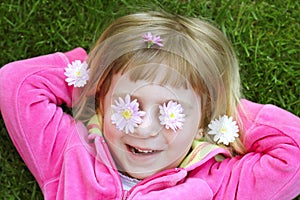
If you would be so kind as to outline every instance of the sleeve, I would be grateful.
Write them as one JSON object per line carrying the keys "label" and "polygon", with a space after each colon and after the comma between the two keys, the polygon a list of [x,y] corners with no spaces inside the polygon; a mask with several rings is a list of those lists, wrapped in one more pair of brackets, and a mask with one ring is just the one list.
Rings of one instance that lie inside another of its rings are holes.
{"label": "sleeve", "polygon": [[272,200],[292,199],[300,194],[300,118],[282,109],[272,105],[260,105],[249,102],[245,102],[244,106],[245,110],[245,116],[243,116],[244,126],[244,135],[243,140],[247,150],[246,155],[226,159],[221,162],[217,162],[211,161],[210,165],[207,165],[208,174],[210,174],[208,180],[210,186],[213,190],[215,195],[215,199],[239,199],[248,200],[246,199],[257,200],[265,199]]}
{"label": "sleeve", "polygon": [[41,186],[48,180],[58,176],[61,169],[63,152],[70,134],[75,131],[75,123],[72,117],[64,112],[60,106],[64,104],[71,108],[73,87],[68,86],[65,80],[64,73],[64,69],[68,64],[74,60],[85,60],[86,56],[86,52],[80,47],[66,53],[56,53],[10,63],[1,68],[0,73],[0,110],[9,134],[14,144],[22,158],[40,185]]}

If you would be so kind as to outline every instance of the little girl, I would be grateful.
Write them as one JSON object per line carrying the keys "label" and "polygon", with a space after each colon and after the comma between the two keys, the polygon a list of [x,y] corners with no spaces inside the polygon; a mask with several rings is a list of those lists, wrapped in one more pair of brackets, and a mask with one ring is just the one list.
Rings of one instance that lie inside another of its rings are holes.
{"label": "little girl", "polygon": [[[237,58],[230,43],[220,31],[204,21],[161,13],[150,12],[125,16],[112,23],[101,36],[88,56],[83,49],[77,48],[66,53],[57,53],[11,63],[0,69],[0,108],[8,131],[17,149],[39,184],[45,199],[171,199],[223,199],[257,199],[278,200],[295,198],[300,192],[300,118],[275,106],[253,103],[240,97],[240,83]],[[65,107],[71,108],[72,116],[67,113]]]}

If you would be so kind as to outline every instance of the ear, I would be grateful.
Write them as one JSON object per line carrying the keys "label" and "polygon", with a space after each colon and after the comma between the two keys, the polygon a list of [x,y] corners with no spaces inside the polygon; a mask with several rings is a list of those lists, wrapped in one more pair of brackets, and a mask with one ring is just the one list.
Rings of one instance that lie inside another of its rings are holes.
{"label": "ear", "polygon": [[203,129],[201,128],[199,128],[197,134],[195,136],[195,140],[200,140],[203,136]]}

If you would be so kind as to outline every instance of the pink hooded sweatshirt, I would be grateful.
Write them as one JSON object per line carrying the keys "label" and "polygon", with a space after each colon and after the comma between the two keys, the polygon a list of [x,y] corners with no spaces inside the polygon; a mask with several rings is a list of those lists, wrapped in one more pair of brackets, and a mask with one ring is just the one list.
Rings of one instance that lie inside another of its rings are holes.
{"label": "pink hooded sweatshirt", "polygon": [[300,192],[300,120],[297,116],[272,105],[264,105],[256,104],[246,100],[242,100],[244,110],[241,114],[244,132],[243,139],[247,152],[244,156],[227,157],[221,162],[216,161],[215,156],[219,154],[226,154],[225,150],[218,148],[212,151],[200,161],[185,168],[170,169],[159,173],[145,179],[128,191],[123,190],[119,175],[104,139],[100,136],[94,136],[93,142],[89,142],[87,129],[81,122],[77,122],[68,114],[64,113],[60,105],[65,104],[70,108],[72,100],[73,87],[68,86],[65,81],[64,68],[74,60],[84,60],[87,55],[83,49],[78,48],[66,53],[57,53],[11,63],[0,69],[0,109],[8,131],[13,142],[26,164],[38,182],[46,200],[59,199],[86,200],[103,199],[172,200],[192,199],[203,200],[213,199],[226,200],[263,200],[287,200],[296,197]]}

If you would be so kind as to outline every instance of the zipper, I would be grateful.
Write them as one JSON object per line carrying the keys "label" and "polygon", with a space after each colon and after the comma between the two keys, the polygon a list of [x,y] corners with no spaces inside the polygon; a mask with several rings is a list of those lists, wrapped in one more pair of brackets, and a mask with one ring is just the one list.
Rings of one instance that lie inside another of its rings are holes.
{"label": "zipper", "polygon": [[134,197],[136,193],[136,192],[140,190],[138,188],[146,183],[151,182],[151,181],[160,177],[165,176],[172,174],[178,173],[185,169],[179,168],[173,168],[171,169],[165,170],[158,173],[150,176],[138,183],[128,191],[126,190],[123,191],[123,195],[122,200],[125,200],[129,198],[129,196],[131,200],[133,195]]}
{"label": "zipper", "polygon": [[128,196],[128,191],[127,190],[123,190],[122,200],[126,200]]}

